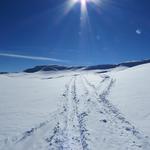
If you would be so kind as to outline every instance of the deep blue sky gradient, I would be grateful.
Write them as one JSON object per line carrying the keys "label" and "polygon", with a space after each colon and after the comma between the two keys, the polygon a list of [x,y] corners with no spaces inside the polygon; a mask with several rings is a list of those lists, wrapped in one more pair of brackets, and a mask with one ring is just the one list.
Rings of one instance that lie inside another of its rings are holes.
{"label": "deep blue sky gradient", "polygon": [[[99,9],[92,4],[88,4],[88,11],[90,26],[87,23],[81,31],[80,24],[80,7],[78,3],[69,13],[69,14],[62,18],[61,18],[64,8],[66,0],[4,0],[0,2],[0,53],[7,53],[32,56],[38,56],[47,57],[65,60],[65,62],[56,62],[48,61],[32,60],[17,58],[13,58],[0,56],[0,71],[18,71],[35,65],[50,64],[77,65],[91,65],[109,63],[118,63],[123,61],[145,59],[150,58],[150,0],[103,0],[102,4]],[[142,34],[137,34],[135,30],[140,30]]]}

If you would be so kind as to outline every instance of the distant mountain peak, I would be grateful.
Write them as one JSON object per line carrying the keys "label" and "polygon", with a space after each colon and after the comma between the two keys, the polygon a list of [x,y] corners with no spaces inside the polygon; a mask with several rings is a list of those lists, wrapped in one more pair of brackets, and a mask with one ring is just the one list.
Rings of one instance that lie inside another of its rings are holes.
{"label": "distant mountain peak", "polygon": [[96,70],[100,69],[102,70],[115,68],[121,66],[128,67],[132,67],[148,63],[150,63],[150,59],[146,59],[148,60],[134,61],[130,61],[117,64],[104,64],[89,66],[70,66],[54,65],[47,65],[35,66],[35,67],[24,70],[24,72],[29,73],[34,73],[40,71],[59,71],[72,70],[76,70],[80,69],[85,70]]}

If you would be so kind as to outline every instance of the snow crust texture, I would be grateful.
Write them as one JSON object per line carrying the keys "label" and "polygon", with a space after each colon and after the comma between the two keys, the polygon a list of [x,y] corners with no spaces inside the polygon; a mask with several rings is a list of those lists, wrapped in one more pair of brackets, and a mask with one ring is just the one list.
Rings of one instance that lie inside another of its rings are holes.
{"label": "snow crust texture", "polygon": [[[135,78],[137,73],[145,72],[150,73],[149,70],[150,64],[145,65],[132,69],[128,69],[112,71],[105,73],[100,73],[100,71],[73,71],[54,73],[50,74],[38,73],[28,75],[24,73],[8,75],[1,75],[0,78],[1,85],[0,86],[0,118],[2,122],[0,125],[0,150],[150,150],[150,141],[148,133],[138,125],[137,121],[131,118],[129,113],[126,113],[119,103],[125,103],[124,101],[114,100],[118,96],[120,96],[121,84],[126,76],[133,74]],[[132,96],[127,95],[126,99],[129,103],[136,100],[129,98]],[[130,83],[125,79],[126,87]],[[132,114],[132,110],[128,111]]]}

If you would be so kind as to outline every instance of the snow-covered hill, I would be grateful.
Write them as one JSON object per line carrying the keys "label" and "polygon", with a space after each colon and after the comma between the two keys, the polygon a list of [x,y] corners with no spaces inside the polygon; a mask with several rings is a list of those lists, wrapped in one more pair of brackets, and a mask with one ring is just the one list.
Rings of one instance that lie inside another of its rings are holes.
{"label": "snow-covered hill", "polygon": [[35,66],[35,67],[24,70],[24,72],[29,73],[34,73],[40,71],[46,71],[44,72],[51,71],[62,71],[73,70],[71,71],[76,70],[100,70],[98,69],[105,70],[109,70],[115,68],[117,68],[121,66],[126,67],[134,67],[138,65],[147,64],[145,63],[150,63],[150,59],[146,60],[138,61],[132,61],[116,64],[106,64],[91,66],[65,66],[55,65],[51,65]]}
{"label": "snow-covered hill", "polygon": [[0,150],[101,150],[150,150],[150,91],[150,81],[149,77],[150,73],[150,63],[147,62],[139,63],[132,62],[132,66],[126,65],[117,65],[113,67],[105,68],[96,67],[88,68],[82,67],[65,69],[65,67],[57,68],[53,66],[53,69],[44,67],[36,69],[34,68],[24,72],[20,73],[1,74],[0,77]]}
{"label": "snow-covered hill", "polygon": [[137,127],[143,131],[148,135],[150,136],[150,64],[146,64],[138,66],[128,69],[123,71],[111,74],[111,78],[112,77],[116,80],[115,85],[112,89],[112,90],[109,96],[110,101],[115,105],[121,110],[123,114],[127,116],[129,120],[133,122],[136,126]]}

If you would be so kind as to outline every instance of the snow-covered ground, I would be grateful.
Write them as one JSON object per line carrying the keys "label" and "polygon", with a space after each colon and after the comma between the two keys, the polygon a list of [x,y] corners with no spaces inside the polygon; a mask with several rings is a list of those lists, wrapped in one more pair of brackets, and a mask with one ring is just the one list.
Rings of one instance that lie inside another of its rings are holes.
{"label": "snow-covered ground", "polygon": [[121,67],[109,70],[107,73],[99,73],[103,70],[83,71],[76,71],[40,72],[28,74],[27,73],[9,74],[0,75],[0,150],[101,150],[150,150],[150,98],[150,77],[150,64],[144,64],[133,68]]}
{"label": "snow-covered ground", "polygon": [[109,99],[116,107],[120,109],[123,114],[141,130],[146,133],[145,134],[150,136],[150,64],[144,64],[146,65],[141,65],[136,67],[130,68],[126,70],[112,74],[112,77],[116,79],[115,86],[113,87],[111,93],[110,91]]}

